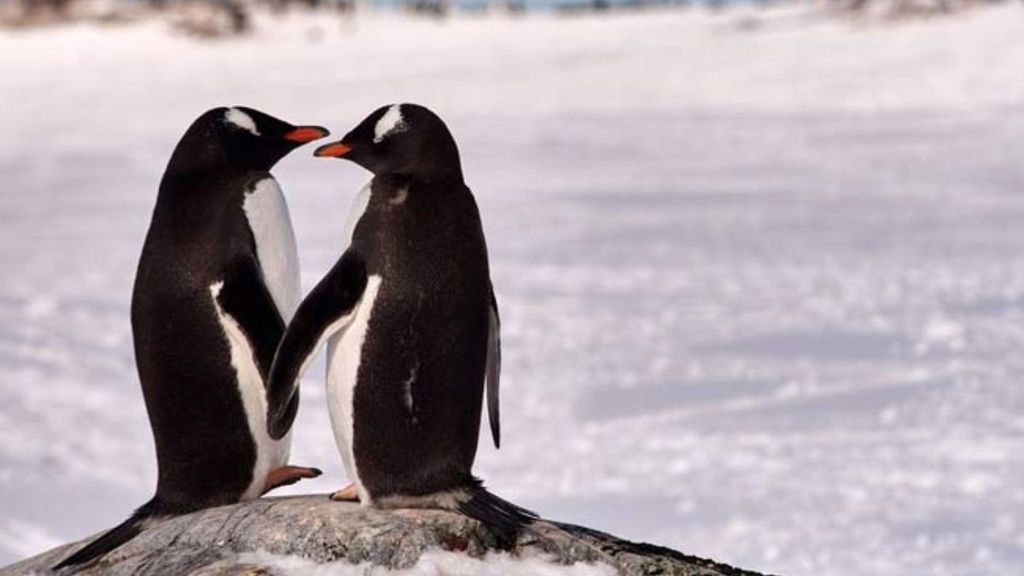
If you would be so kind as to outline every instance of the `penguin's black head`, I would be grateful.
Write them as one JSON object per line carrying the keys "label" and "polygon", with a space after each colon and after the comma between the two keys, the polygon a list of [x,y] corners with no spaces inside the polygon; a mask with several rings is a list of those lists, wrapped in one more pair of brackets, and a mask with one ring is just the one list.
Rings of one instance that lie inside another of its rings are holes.
{"label": "penguin's black head", "polygon": [[302,144],[327,136],[330,132],[318,126],[296,126],[254,109],[237,106],[215,108],[201,115],[188,129],[175,150],[171,160],[171,168],[194,169],[227,165],[239,168],[255,170],[269,170],[283,157]]}
{"label": "penguin's black head", "polygon": [[461,179],[462,175],[459,154],[455,140],[442,120],[430,110],[420,105],[404,103],[383,106],[372,113],[339,141],[319,147],[315,152],[315,156],[344,158],[362,166],[375,174],[394,174],[428,179],[447,176]]}

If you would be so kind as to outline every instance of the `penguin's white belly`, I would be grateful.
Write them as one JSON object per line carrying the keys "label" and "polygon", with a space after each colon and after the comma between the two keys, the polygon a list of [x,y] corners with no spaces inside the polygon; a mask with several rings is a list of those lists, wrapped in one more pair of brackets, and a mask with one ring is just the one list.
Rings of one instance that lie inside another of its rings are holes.
{"label": "penguin's white belly", "polygon": [[359,304],[349,318],[340,319],[339,322],[346,322],[347,326],[332,336],[328,342],[327,373],[327,394],[329,411],[337,445],[348,477],[356,485],[362,503],[370,504],[370,497],[359,478],[358,466],[353,453],[354,423],[354,391],[357,381],[362,349],[376,297],[381,281],[381,276],[370,276]]}
{"label": "penguin's white belly", "polygon": [[264,383],[256,364],[253,351],[248,339],[237,322],[223,311],[217,301],[217,297],[223,287],[223,281],[211,286],[210,290],[225,337],[229,345],[232,366],[235,370],[236,378],[250,434],[256,448],[256,460],[253,467],[251,482],[241,496],[242,501],[257,498],[263,493],[267,477],[270,472],[287,464],[290,450],[290,431],[278,440],[271,439],[267,431],[266,423],[267,401]]}
{"label": "penguin's white belly", "polygon": [[245,196],[243,209],[254,238],[257,255],[267,287],[286,324],[291,320],[301,299],[300,281],[296,241],[285,199],[276,181],[269,177],[257,182]]}

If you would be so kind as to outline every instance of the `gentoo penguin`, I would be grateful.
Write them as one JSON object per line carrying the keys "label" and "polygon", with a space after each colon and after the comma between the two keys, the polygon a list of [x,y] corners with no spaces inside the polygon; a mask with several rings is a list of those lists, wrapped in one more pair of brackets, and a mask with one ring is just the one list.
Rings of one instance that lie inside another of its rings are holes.
{"label": "gentoo penguin", "polygon": [[481,521],[507,544],[536,516],[487,492],[470,471],[476,454],[485,382],[491,431],[495,445],[499,446],[498,391],[500,365],[499,316],[489,274],[488,256],[479,213],[470,189],[464,184],[457,145],[443,121],[427,108],[412,104],[397,104],[377,109],[339,142],[320,147],[314,155],[349,159],[375,174],[372,180],[359,194],[348,223],[347,248],[339,260],[301,304],[280,345],[270,374],[269,434],[276,439],[288,430],[298,379],[322,342],[328,341],[328,403],[336,441],[352,486],[331,496],[335,499],[351,499],[386,508],[424,507],[458,510]]}
{"label": "gentoo penguin", "polygon": [[155,442],[158,464],[158,482],[155,496],[128,519],[54,567],[80,564],[100,556],[135,536],[152,519],[255,498],[275,487],[320,474],[316,469],[287,466],[291,441],[287,427],[272,440],[266,430],[266,379],[277,346],[300,300],[297,250],[287,208],[278,184],[268,171],[294,148],[329,134],[323,127],[297,127],[251,108],[217,108],[204,113],[190,126],[175,149],[164,174],[137,271],[131,313],[137,367]]}

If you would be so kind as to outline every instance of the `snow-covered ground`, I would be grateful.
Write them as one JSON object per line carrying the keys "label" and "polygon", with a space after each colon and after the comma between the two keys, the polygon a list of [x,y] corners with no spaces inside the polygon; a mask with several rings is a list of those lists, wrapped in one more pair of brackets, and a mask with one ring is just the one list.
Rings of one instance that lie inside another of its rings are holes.
{"label": "snow-covered ground", "polygon": [[[206,44],[171,35],[158,23],[0,32],[0,265],[0,564],[117,523],[151,494],[155,473],[151,439],[134,371],[128,311],[134,269],[165,160],[184,127],[202,110],[225,103],[255,106],[296,122],[319,122],[342,134],[377,105],[402,100],[425,102],[447,119],[463,150],[467,178],[481,204],[504,322],[503,450],[481,443],[477,470],[497,492],[541,513],[751,568],[793,575],[1013,574],[1024,562],[1024,136],[1024,12],[1018,3],[940,19],[872,24],[814,18],[796,9],[709,14],[699,10],[576,18],[410,20],[384,15],[347,21],[301,16],[265,21],[253,38]],[[348,163],[314,159],[306,148],[286,159],[276,172],[290,199],[308,289],[337,257],[347,206],[367,175]],[[292,460],[325,468],[326,476],[288,491],[331,491],[344,483],[325,410],[321,368],[305,384]]]}
{"label": "snow-covered ground", "polygon": [[300,557],[275,555],[262,551],[240,555],[240,562],[257,564],[270,567],[284,576],[378,576],[386,574],[393,576],[614,576],[616,572],[612,566],[600,563],[577,563],[570,566],[561,565],[546,557],[522,558],[502,553],[489,553],[480,559],[471,557],[462,552],[432,550],[424,553],[414,567],[403,570],[391,570],[374,566],[368,563],[352,564],[343,560],[327,563],[317,563]]}

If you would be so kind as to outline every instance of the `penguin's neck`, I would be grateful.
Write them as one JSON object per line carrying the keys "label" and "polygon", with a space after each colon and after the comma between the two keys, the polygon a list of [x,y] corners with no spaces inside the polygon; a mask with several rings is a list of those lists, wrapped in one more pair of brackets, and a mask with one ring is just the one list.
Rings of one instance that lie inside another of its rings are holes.
{"label": "penguin's neck", "polygon": [[413,183],[415,179],[409,175],[394,173],[383,173],[375,175],[373,179],[374,183],[373,190],[383,189],[394,189],[406,187]]}
{"label": "penguin's neck", "polygon": [[195,225],[221,218],[227,208],[233,203],[241,206],[243,192],[242,190],[246,175],[245,171],[219,169],[217,170],[191,171],[182,173],[168,174],[161,183],[157,203],[163,216],[176,225]]}
{"label": "penguin's neck", "polygon": [[392,187],[439,188],[464,186],[461,172],[443,171],[431,171],[429,172],[406,173],[386,172],[374,175],[375,180],[386,187]]}

